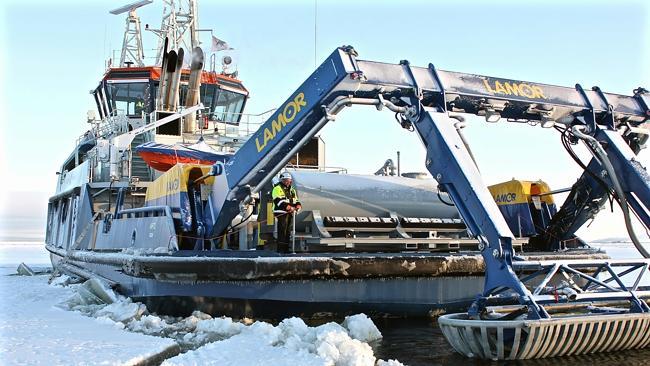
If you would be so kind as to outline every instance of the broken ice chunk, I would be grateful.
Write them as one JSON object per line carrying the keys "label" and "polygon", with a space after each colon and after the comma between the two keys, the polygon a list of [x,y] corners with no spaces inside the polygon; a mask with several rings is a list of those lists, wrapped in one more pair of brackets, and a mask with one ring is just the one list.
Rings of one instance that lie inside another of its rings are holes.
{"label": "broken ice chunk", "polygon": [[18,266],[17,270],[17,274],[23,276],[34,276],[35,274],[35,272],[28,266],[24,263],[22,263]]}

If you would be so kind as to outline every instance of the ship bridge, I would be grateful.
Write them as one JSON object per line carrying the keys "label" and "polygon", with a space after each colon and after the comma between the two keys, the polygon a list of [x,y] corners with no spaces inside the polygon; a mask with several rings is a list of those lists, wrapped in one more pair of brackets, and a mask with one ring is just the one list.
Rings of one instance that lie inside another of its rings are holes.
{"label": "ship bridge", "polygon": [[[129,118],[129,130],[148,123],[149,115],[156,110],[156,98],[161,76],[161,67],[136,67],[110,68],[105,74],[98,86],[92,91],[99,115],[101,119],[122,115]],[[201,76],[200,99],[205,108],[203,112],[203,125],[212,123],[211,127],[217,129],[219,124],[236,125],[240,122],[249,92],[240,80],[230,76],[213,72],[203,71]],[[157,128],[156,134],[182,136],[182,127],[179,120]],[[190,73],[189,69],[181,70],[179,105],[185,105]],[[195,125],[192,130],[187,132],[193,132],[199,128]]]}

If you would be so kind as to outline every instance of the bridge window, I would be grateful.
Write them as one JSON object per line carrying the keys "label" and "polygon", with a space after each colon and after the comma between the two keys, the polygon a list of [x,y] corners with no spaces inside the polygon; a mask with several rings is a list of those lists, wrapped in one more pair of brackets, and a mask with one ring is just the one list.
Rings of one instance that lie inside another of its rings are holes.
{"label": "bridge window", "polygon": [[140,116],[143,112],[147,113],[149,109],[148,108],[150,96],[149,83],[145,82],[137,82],[133,83],[111,83],[107,84],[107,91],[108,101],[111,106],[113,111],[117,110],[117,113],[135,117]]}
{"label": "bridge window", "polygon": [[239,122],[245,99],[245,95],[226,90],[219,89],[216,104],[211,110],[213,113],[211,119],[217,121],[235,124]]}
{"label": "bridge window", "polygon": [[217,119],[214,111],[216,100],[215,98],[217,93],[217,89],[216,85],[203,84],[201,88],[201,101],[207,110],[208,116],[211,121],[216,121]]}

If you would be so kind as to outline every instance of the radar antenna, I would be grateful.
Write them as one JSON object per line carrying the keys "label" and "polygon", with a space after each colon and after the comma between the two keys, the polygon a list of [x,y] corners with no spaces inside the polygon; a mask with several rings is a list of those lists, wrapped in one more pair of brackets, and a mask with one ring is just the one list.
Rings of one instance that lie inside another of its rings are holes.
{"label": "radar antenna", "polygon": [[142,42],[142,37],[140,24],[140,20],[136,13],[136,9],[145,5],[151,4],[154,0],[141,0],[136,2],[117,8],[109,12],[110,13],[116,15],[128,12],[128,15],[126,19],[126,26],[123,41],[119,66],[121,67],[125,67],[133,64],[140,67],[144,66],[143,60],[144,58]]}

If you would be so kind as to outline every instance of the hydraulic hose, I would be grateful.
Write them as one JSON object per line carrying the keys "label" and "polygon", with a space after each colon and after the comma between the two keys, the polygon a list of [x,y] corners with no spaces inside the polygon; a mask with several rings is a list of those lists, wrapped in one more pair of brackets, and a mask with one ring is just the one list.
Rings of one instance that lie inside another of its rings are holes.
{"label": "hydraulic hose", "polygon": [[600,143],[593,137],[582,132],[581,130],[587,127],[585,126],[577,125],[572,127],[572,133],[587,143],[591,148],[590,150],[597,156],[609,176],[617,196],[619,204],[623,212],[626,228],[631,240],[637,249],[644,258],[650,258],[650,254],[641,243],[635,233],[632,223],[628,205],[625,194],[621,186],[614,169],[606,153]]}
{"label": "hydraulic hose", "polygon": [[480,173],[480,170],[478,164],[466,138],[462,130],[465,126],[465,119],[463,116],[455,114],[449,114],[449,117],[457,120],[458,122],[455,123],[454,126],[460,138],[469,154],[469,155],[477,169]]}

